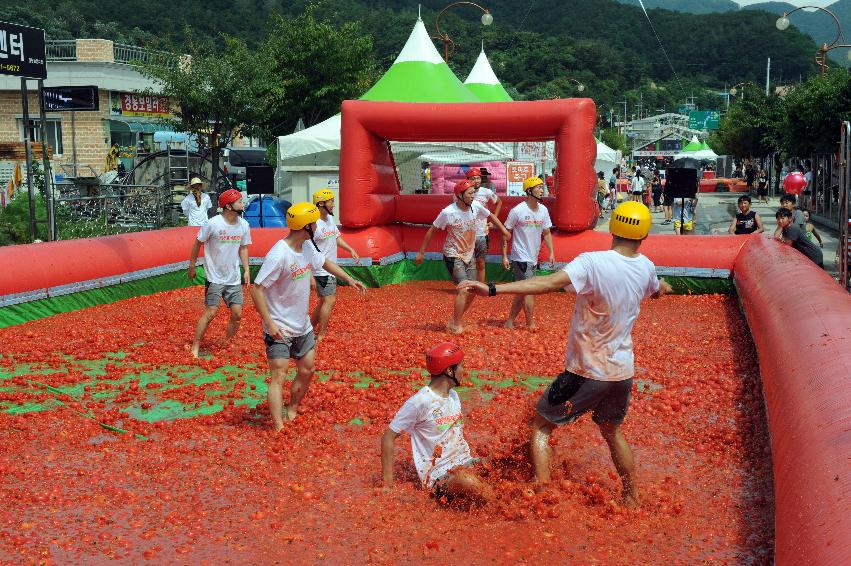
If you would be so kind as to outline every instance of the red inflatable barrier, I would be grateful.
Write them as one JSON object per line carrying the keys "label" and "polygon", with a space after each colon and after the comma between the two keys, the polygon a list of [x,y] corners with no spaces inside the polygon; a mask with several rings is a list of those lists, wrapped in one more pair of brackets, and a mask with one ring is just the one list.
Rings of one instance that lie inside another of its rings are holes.
{"label": "red inflatable barrier", "polygon": [[851,296],[826,273],[797,251],[763,238],[752,238],[736,260],[734,278],[758,353],[768,419],[770,425],[775,498],[776,564],[780,566],[847,564],[851,553],[851,531],[848,527],[851,516],[851,374]]}
{"label": "red inflatable barrier", "polygon": [[193,236],[198,230],[190,227],[169,229],[95,238],[14,246],[0,247],[0,294],[13,294],[113,276],[188,260]]}
{"label": "red inflatable barrier", "polygon": [[399,204],[415,195],[400,195],[388,141],[534,141],[555,140],[558,173],[554,192],[559,195],[550,210],[554,225],[562,230],[574,232],[592,228],[596,223],[597,207],[594,195],[596,176],[593,166],[597,154],[593,134],[596,112],[591,99],[572,99],[529,102],[438,104],[360,101],[344,101],[342,107],[340,183],[345,189],[345,199],[341,199],[340,219],[343,225],[357,228],[402,221],[399,215],[400,209],[408,214],[413,206]]}

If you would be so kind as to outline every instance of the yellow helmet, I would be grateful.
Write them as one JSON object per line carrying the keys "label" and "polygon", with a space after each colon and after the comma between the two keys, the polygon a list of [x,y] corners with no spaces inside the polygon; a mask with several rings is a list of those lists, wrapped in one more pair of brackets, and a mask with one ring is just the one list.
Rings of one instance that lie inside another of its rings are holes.
{"label": "yellow helmet", "polygon": [[544,181],[538,177],[528,177],[523,183],[523,190],[526,191],[540,185],[544,185]]}
{"label": "yellow helmet", "polygon": [[320,217],[320,213],[318,208],[313,204],[305,202],[293,205],[287,210],[286,217],[287,226],[292,230],[300,230],[312,223],[317,221]]}
{"label": "yellow helmet", "polygon": [[627,239],[636,240],[641,240],[645,238],[649,232],[652,222],[651,213],[647,206],[638,202],[630,201],[619,204],[612,214],[609,226],[612,235]]}
{"label": "yellow helmet", "polygon": [[324,188],[317,191],[313,194],[313,204],[317,204],[323,202],[334,199],[335,198],[334,194],[329,188]]}

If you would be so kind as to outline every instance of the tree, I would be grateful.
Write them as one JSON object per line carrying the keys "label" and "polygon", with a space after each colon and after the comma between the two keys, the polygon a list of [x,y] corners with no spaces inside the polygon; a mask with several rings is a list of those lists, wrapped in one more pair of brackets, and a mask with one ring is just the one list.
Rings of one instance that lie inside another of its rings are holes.
{"label": "tree", "polygon": [[159,85],[158,94],[171,97],[176,103],[173,109],[174,118],[164,121],[175,130],[191,133],[197,137],[199,146],[209,148],[213,165],[211,186],[216,187],[221,148],[229,145],[236,136],[256,136],[258,128],[272,103],[273,90],[268,81],[269,64],[262,53],[251,52],[241,40],[222,35],[223,45],[220,49],[208,42],[200,42],[190,37],[187,42],[187,55],[177,57],[165,64],[160,60],[144,63],[139,70]]}
{"label": "tree", "polygon": [[620,134],[616,128],[611,128],[601,132],[600,139],[601,141],[613,149],[618,150],[626,154],[628,145],[624,135]]}
{"label": "tree", "polygon": [[803,84],[793,87],[784,98],[784,113],[781,124],[781,132],[783,147],[789,155],[805,156],[815,152],[835,152],[839,138],[839,125],[841,121],[851,119],[851,77],[845,69],[830,70],[824,77],[812,77]]}
{"label": "tree", "polygon": [[740,158],[751,157],[764,157],[779,149],[780,141],[779,127],[783,116],[783,103],[777,95],[766,96],[758,89],[745,85],[742,92],[744,100],[740,100],[731,105],[727,113],[722,117],[718,130],[714,132],[710,140],[711,145],[722,153],[733,155]]}
{"label": "tree", "polygon": [[269,36],[260,49],[270,66],[268,71],[270,94],[274,101],[261,121],[266,138],[291,132],[301,117],[309,127],[339,112],[341,101],[360,97],[374,82],[377,77],[371,36],[362,33],[357,23],[347,22],[338,27],[316,19],[312,4],[300,16],[288,19],[274,15]]}

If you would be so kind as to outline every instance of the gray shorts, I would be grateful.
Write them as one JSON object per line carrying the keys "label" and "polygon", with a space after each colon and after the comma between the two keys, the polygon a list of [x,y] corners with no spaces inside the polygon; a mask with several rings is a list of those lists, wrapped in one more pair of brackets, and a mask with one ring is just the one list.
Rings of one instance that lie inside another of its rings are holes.
{"label": "gray shorts", "polygon": [[205,285],[205,305],[218,307],[223,299],[229,308],[235,305],[243,305],[243,290],[241,285],[227,285],[207,282]]}
{"label": "gray shorts", "polygon": [[267,359],[287,359],[291,358],[297,360],[302,358],[315,348],[316,341],[313,329],[307,334],[296,337],[287,337],[283,340],[277,340],[264,332],[264,340],[266,347]]}
{"label": "gray shorts", "polygon": [[593,421],[598,424],[608,423],[619,425],[624,421],[630,404],[633,379],[618,381],[601,381],[589,379],[566,371],[557,376],[542,395],[536,406],[537,413],[554,424],[569,424],[589,410],[593,412]]}
{"label": "gray shorts", "polygon": [[535,277],[535,272],[536,264],[525,262],[513,261],[512,259],[511,265],[515,280],[523,280]]}
{"label": "gray shorts", "polygon": [[319,297],[335,296],[337,286],[336,277],[332,275],[328,275],[326,276],[314,276],[316,283],[316,290]]}
{"label": "gray shorts", "polygon": [[485,235],[486,236],[477,236],[476,239],[474,253],[474,259],[482,258],[486,258],[488,252],[489,244],[489,236]]}
{"label": "gray shorts", "polygon": [[474,259],[467,263],[464,262],[459,258],[444,256],[444,261],[448,271],[455,284],[457,284],[465,280],[470,280],[475,281],[477,275]]}

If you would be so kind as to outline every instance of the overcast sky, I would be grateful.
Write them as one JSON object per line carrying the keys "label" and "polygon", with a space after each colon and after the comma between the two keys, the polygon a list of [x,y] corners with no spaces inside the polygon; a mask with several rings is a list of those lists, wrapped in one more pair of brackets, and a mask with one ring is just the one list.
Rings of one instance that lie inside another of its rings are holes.
{"label": "overcast sky", "polygon": [[[780,0],[796,6],[808,5],[813,6],[826,7],[836,2],[838,0]],[[766,1],[767,0],[733,0],[743,6]]]}

